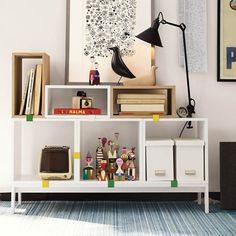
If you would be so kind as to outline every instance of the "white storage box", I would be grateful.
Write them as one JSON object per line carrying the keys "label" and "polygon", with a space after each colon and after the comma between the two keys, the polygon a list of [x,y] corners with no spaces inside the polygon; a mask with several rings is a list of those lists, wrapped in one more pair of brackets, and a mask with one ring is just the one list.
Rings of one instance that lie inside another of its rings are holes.
{"label": "white storage box", "polygon": [[177,139],[175,140],[176,150],[176,176],[178,181],[203,181],[204,179],[204,141],[199,139]]}
{"label": "white storage box", "polygon": [[170,139],[166,140],[152,140],[146,141],[146,152],[147,174],[147,181],[154,181],[173,180],[174,178],[173,157],[173,151],[174,141]]}

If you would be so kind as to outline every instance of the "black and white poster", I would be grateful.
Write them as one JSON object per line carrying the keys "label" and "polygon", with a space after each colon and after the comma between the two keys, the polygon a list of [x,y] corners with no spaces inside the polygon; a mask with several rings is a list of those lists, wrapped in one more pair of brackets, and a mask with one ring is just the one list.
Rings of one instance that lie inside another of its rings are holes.
{"label": "black and white poster", "polygon": [[151,46],[139,40],[134,36],[151,26],[151,0],[103,0],[70,0],[68,10],[68,29],[67,46],[68,50],[67,55],[67,83],[71,83],[88,82],[89,75],[89,71],[91,67],[91,57],[94,57],[97,63],[101,78],[101,82],[116,82],[118,78],[111,68],[111,61],[112,51],[108,48],[116,46],[120,48],[123,59],[132,72],[138,77],[146,74],[150,72],[151,64],[151,56],[152,52]]}

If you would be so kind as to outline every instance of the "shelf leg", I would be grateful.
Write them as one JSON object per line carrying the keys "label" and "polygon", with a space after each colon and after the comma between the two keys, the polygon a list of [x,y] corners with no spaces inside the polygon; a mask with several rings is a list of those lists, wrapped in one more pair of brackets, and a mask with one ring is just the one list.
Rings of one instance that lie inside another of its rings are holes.
{"label": "shelf leg", "polygon": [[11,211],[13,215],[15,212],[15,196],[16,192],[15,194],[15,189],[16,188],[12,187],[11,196]]}
{"label": "shelf leg", "polygon": [[22,193],[20,192],[18,192],[18,205],[21,205],[22,203]]}
{"label": "shelf leg", "polygon": [[205,189],[204,198],[205,212],[207,215],[209,212],[209,193],[208,188]]}
{"label": "shelf leg", "polygon": [[201,199],[202,193],[200,191],[198,194],[198,205],[201,205]]}

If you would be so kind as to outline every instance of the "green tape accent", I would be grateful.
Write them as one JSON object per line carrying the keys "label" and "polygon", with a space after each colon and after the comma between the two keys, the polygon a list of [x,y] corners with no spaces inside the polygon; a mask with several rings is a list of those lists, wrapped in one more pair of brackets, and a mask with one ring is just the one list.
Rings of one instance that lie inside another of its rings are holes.
{"label": "green tape accent", "polygon": [[26,115],[26,121],[28,122],[32,122],[33,120],[33,115],[32,114],[30,115]]}
{"label": "green tape accent", "polygon": [[108,188],[114,188],[115,186],[115,181],[113,180],[108,180]]}
{"label": "green tape accent", "polygon": [[171,183],[171,187],[173,188],[177,188],[178,186],[178,181],[176,180],[172,180]]}

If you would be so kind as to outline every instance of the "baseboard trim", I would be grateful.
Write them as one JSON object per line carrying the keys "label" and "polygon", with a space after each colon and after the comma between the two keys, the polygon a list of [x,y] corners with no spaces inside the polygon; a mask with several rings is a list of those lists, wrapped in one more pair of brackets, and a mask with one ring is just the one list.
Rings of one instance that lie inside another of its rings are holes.
{"label": "baseboard trim", "polygon": [[[22,193],[22,201],[51,201],[55,200],[60,201],[93,201],[97,200],[114,201],[193,201],[197,199],[197,193],[116,193],[118,194],[110,193]],[[220,200],[220,192],[210,192],[210,198],[214,200]],[[5,201],[10,201],[11,197],[10,198],[10,193],[2,193],[0,196],[0,200]]]}

